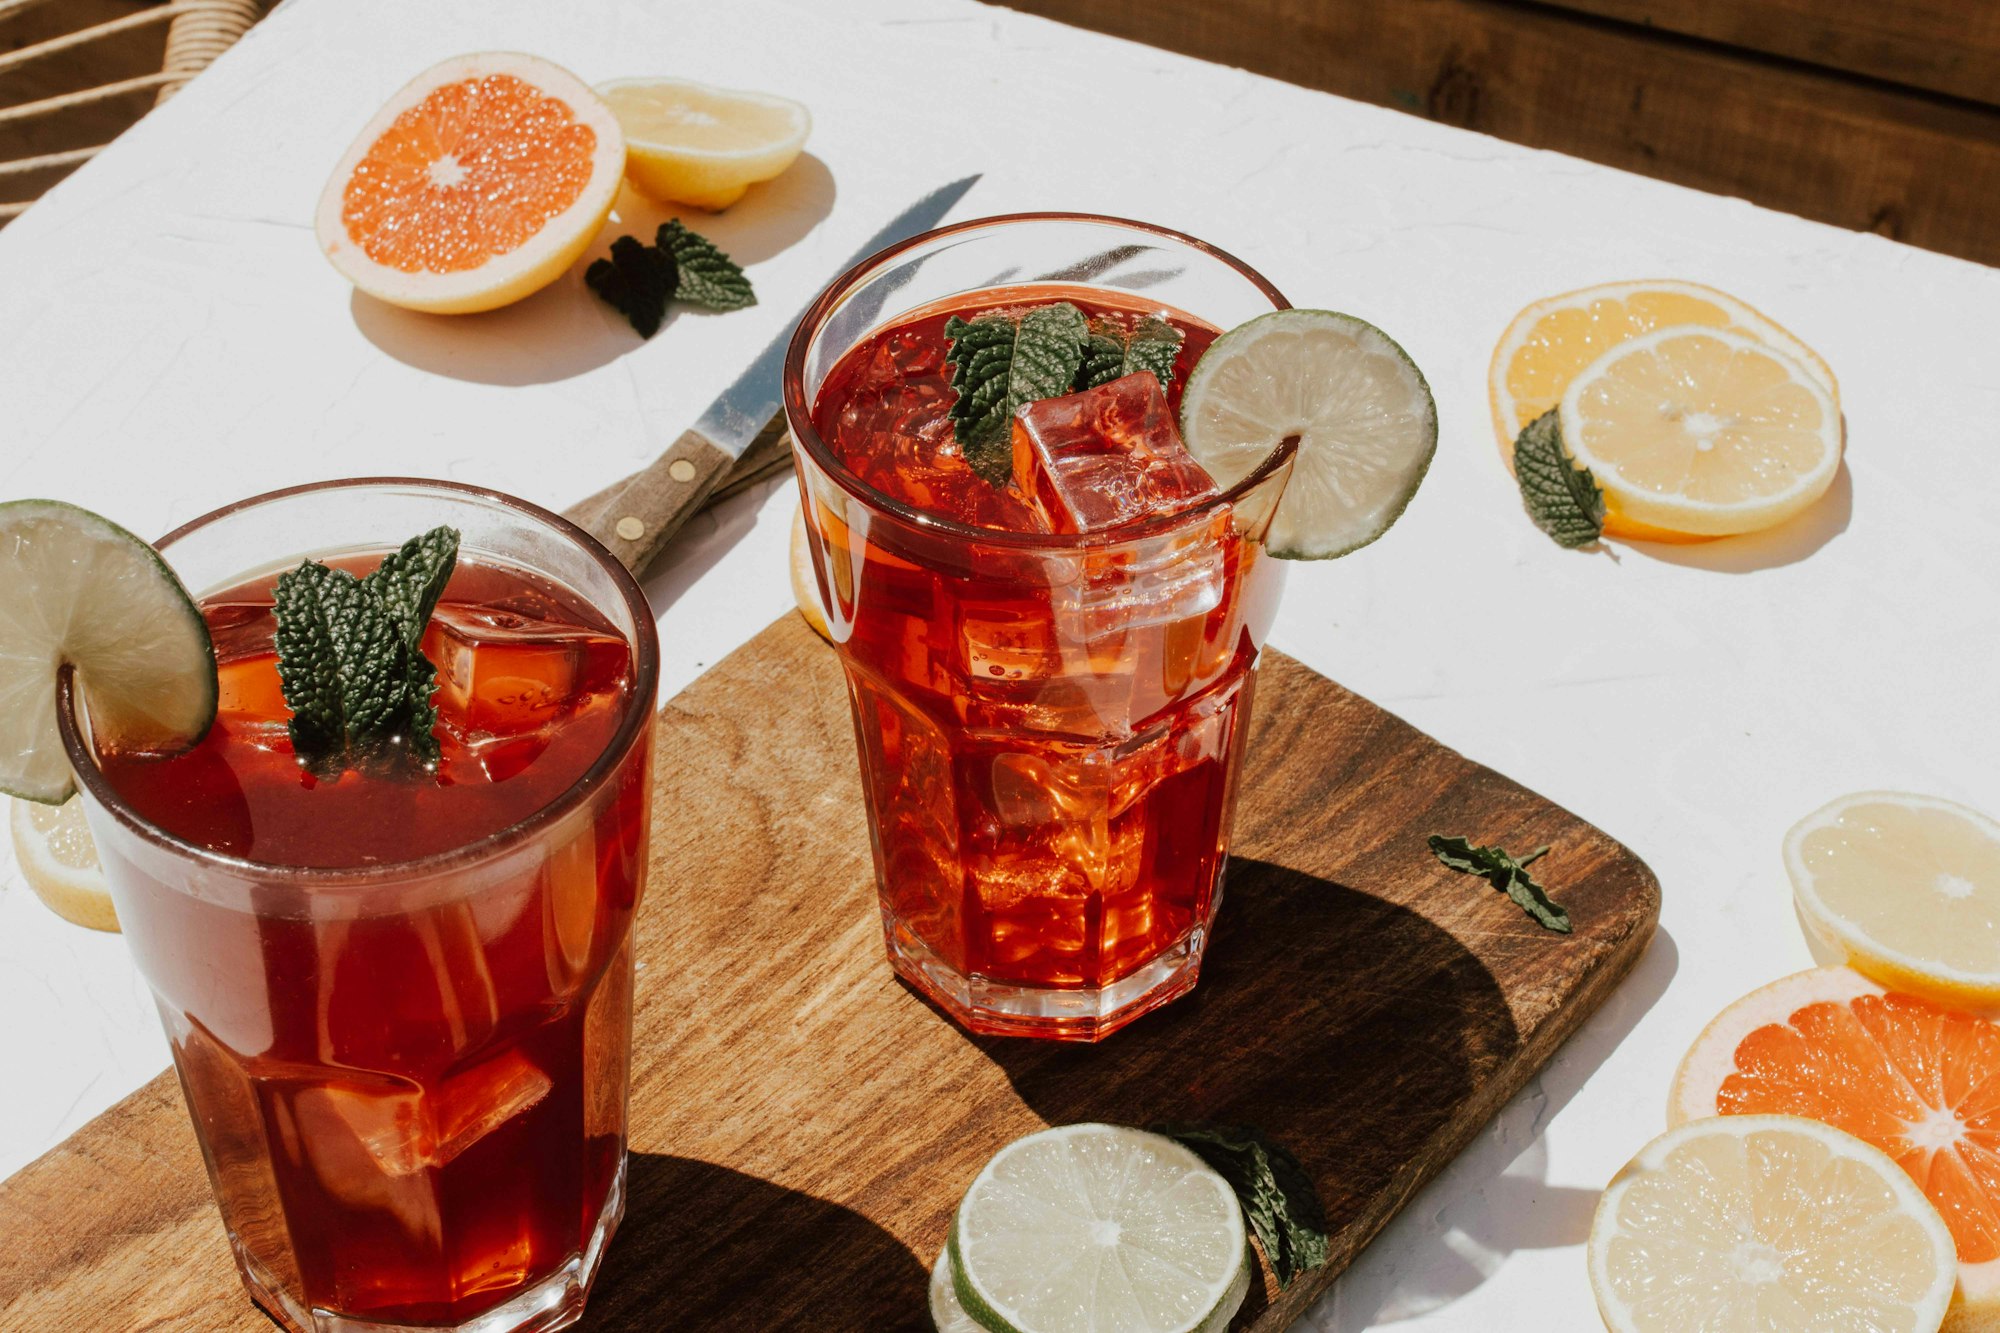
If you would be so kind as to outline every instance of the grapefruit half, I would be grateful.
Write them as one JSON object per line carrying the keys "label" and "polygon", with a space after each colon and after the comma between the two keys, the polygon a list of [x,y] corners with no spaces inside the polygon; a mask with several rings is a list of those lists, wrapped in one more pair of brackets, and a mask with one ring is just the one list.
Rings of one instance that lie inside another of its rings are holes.
{"label": "grapefruit half", "polygon": [[322,194],[316,220],[318,242],[336,268],[362,291],[397,306],[436,313],[468,313],[492,309],[523,298],[553,281],[587,250],[613,206],[623,174],[627,149],[617,118],[599,96],[567,70],[534,56],[501,52],[457,56],[419,74],[381,108],[342,158]]}

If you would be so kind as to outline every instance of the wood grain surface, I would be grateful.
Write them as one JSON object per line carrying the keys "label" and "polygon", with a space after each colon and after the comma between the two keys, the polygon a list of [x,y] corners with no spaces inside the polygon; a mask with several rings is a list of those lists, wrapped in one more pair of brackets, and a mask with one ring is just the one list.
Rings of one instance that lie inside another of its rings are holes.
{"label": "wood grain surface", "polygon": [[[1648,11],[1682,8],[1633,0],[1580,0],[1566,8],[1504,0],[1020,0],[1000,0],[1011,7],[1540,147],[1988,263],[2000,263],[2000,230],[1991,201],[2000,195],[2000,87],[1986,86],[1975,103],[1666,32],[1673,24],[1644,25]],[[1980,79],[1981,47],[1992,28],[1992,0],[1925,0],[1918,9],[1964,10],[1955,36],[1951,18],[1940,15],[1930,33],[1934,82]],[[1823,0],[1702,1],[1690,6],[1715,34],[1760,41],[1786,19],[1776,9],[1820,12]],[[1858,63],[1865,40],[1800,18],[1790,40],[1836,46]],[[1301,155],[1295,169],[1339,174],[1359,169],[1350,163]],[[1882,25],[1901,24],[1905,5],[1877,5]],[[1616,11],[1641,22],[1610,22],[1572,10]],[[1745,15],[1772,10],[1755,34]]]}
{"label": "wood grain surface", "polygon": [[[580,1327],[624,1331],[925,1330],[925,1279],[960,1191],[999,1145],[1047,1123],[1190,1120],[1256,1124],[1296,1150],[1320,1186],[1333,1228],[1333,1261],[1278,1294],[1265,1275],[1235,1327],[1271,1333],[1292,1323],[1380,1228],[1536,1070],[1631,968],[1654,931],[1659,889],[1644,863],[1606,835],[1274,651],[1261,669],[1237,834],[1218,929],[1196,992],[1093,1047],[968,1037],[896,981],[883,956],[847,706],[835,656],[789,613],[665,706],[659,728],[654,847],[640,926],[629,1211]],[[164,1074],[0,1187],[0,1328],[221,1333],[269,1328],[239,1290],[175,1084]],[[1574,916],[1574,936],[1547,934],[1480,881],[1443,870],[1424,846],[1433,831],[1518,847],[1554,845],[1537,872]]]}
{"label": "wood grain surface", "polygon": [[1990,104],[2000,103],[2000,6],[1985,0],[1827,0],[1547,0],[1556,6]]}

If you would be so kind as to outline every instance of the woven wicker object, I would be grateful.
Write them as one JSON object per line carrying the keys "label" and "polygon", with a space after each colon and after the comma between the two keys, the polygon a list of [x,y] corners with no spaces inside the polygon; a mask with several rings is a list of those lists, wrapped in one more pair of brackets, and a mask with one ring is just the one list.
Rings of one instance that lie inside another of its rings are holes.
{"label": "woven wicker object", "polygon": [[[144,89],[157,89],[156,102],[163,102],[234,43],[256,22],[263,12],[262,0],[172,0],[128,15],[36,42],[0,56],[0,75],[17,70],[33,62],[60,56],[87,62],[91,44],[139,28],[163,23],[168,26],[162,70],[0,108],[0,126],[54,115],[85,104],[119,98]],[[95,155],[104,145],[100,144],[0,161],[0,177],[26,175],[79,164]],[[52,0],[0,0],[0,20],[7,20]],[[32,199],[0,203],[0,219],[10,218],[31,205]]]}

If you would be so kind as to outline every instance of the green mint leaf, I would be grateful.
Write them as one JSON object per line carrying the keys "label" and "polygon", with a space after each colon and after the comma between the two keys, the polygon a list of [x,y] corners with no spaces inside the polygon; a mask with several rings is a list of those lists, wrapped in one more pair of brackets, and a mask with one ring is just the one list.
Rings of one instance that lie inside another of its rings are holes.
{"label": "green mint leaf", "polygon": [[1431,835],[1428,840],[1429,848],[1441,862],[1455,871],[1484,878],[1497,890],[1505,893],[1533,919],[1548,930],[1568,934],[1573,929],[1568,912],[1549,898],[1546,891],[1527,871],[1527,867],[1548,853],[1549,847],[1543,846],[1517,859],[1499,847],[1476,845],[1465,838]]}
{"label": "green mint leaf", "polygon": [[665,249],[645,245],[629,235],[614,240],[608,257],[596,260],[585,270],[585,284],[624,316],[642,338],[651,338],[660,329],[668,301],[675,296],[679,278],[674,256]]}
{"label": "green mint leaf", "polygon": [[1251,1126],[1168,1124],[1154,1126],[1151,1131],[1172,1138],[1197,1154],[1230,1183],[1282,1290],[1300,1273],[1326,1263],[1329,1251],[1326,1214],[1312,1181],[1294,1155]]}
{"label": "green mint leaf", "polygon": [[434,733],[438,715],[431,701],[438,687],[435,667],[422,651],[422,641],[437,602],[456,565],[460,536],[456,529],[440,526],[403,544],[361,582],[376,593],[399,627],[406,653],[405,688],[409,712],[407,733],[413,753],[426,765],[434,765],[442,755]]}
{"label": "green mint leaf", "polygon": [[1174,368],[1184,337],[1179,329],[1155,316],[1141,318],[1129,331],[1109,321],[1093,321],[1074,386],[1077,390],[1092,388],[1139,371],[1151,371],[1164,390],[1172,386]]}
{"label": "green mint leaf", "polygon": [[309,560],[278,578],[274,593],[278,663],[282,691],[293,714],[290,728],[295,751],[311,764],[362,749],[400,733],[408,718],[408,655],[399,623],[377,594],[349,572]]}
{"label": "green mint leaf", "polygon": [[743,270],[711,242],[677,220],[670,219],[658,228],[656,243],[658,249],[670,255],[678,268],[679,282],[673,298],[719,310],[737,310],[757,304],[753,289]]}
{"label": "green mint leaf", "polygon": [[414,648],[419,646],[437,602],[456,565],[460,536],[456,529],[441,526],[410,540],[386,557],[362,582],[377,593],[390,613],[397,619],[407,644]]}
{"label": "green mint leaf", "polygon": [[953,316],[943,330],[951,343],[952,387],[959,393],[950,410],[955,436],[968,463],[977,474],[995,486],[1004,486],[1012,476],[1012,418],[1023,404],[1069,393],[1082,363],[1089,326],[1080,310],[1066,301],[1033,308],[1018,317],[1001,311],[966,320]]}
{"label": "green mint leaf", "polygon": [[425,629],[456,564],[460,533],[442,526],[404,544],[364,578],[309,560],[278,578],[274,593],[278,666],[295,753],[312,768],[345,764],[379,752],[396,739],[424,765],[435,765],[441,753],[434,731],[438,718],[431,699],[437,687],[435,668],[421,650]]}
{"label": "green mint leaf", "polygon": [[1534,523],[1562,547],[1575,548],[1599,539],[1606,510],[1602,494],[1589,470],[1576,465],[1563,446],[1557,410],[1552,409],[1528,424],[1517,437],[1514,454],[1515,474],[1526,509]]}

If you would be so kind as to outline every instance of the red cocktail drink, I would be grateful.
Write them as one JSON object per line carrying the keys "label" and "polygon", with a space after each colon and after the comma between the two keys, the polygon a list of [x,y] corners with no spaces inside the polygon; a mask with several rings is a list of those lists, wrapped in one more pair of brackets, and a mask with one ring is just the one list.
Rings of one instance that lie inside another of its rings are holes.
{"label": "red cocktail drink", "polygon": [[[1222,488],[1186,454],[1173,424],[1181,381],[1219,329],[1282,302],[1253,274],[1181,237],[1103,220],[1026,218],[951,228],[862,266],[823,297],[795,340],[787,390],[820,589],[850,686],[889,951],[899,973],[975,1031],[1095,1039],[1192,987],[1217,905],[1257,657],[1274,613],[1282,576],[1262,540],[1291,463],[1289,445],[1236,485]],[[1119,332],[1162,319],[1182,335],[1170,384],[1145,371],[1026,406],[1012,422],[1013,468],[1001,482],[973,468],[953,432],[950,321],[1067,301],[1096,327]],[[1114,270],[1093,286],[1060,281],[955,289],[922,301],[927,271],[985,243],[992,272],[1023,229],[1056,227],[1070,246],[1133,250],[1206,277],[1187,292],[1216,306],[1216,321],[1170,302],[1178,289],[1121,291]],[[885,284],[923,302],[864,329],[842,330],[843,308],[874,285]]]}
{"label": "red cocktail drink", "polygon": [[158,1002],[224,1219],[250,1291],[281,1323],[305,1333],[409,1327],[540,1331],[573,1321],[622,1207],[632,976],[630,929],[644,877],[648,716],[655,665],[650,616],[621,571],[552,516],[481,493],[413,484],[376,487],[369,525],[325,561],[365,574],[382,551],[355,550],[352,539],[413,533],[424,520],[465,526],[464,550],[422,642],[438,676],[436,769],[406,762],[303,766],[292,750],[273,641],[275,569],[240,578],[253,532],[312,531],[313,505],[338,505],[352,489],[280,494],[199,523],[161,546],[195,587],[236,558],[238,576],[199,600],[217,649],[220,695],[216,725],[194,750],[171,756],[84,751],[87,737],[71,729],[72,751],[123,928]]}

